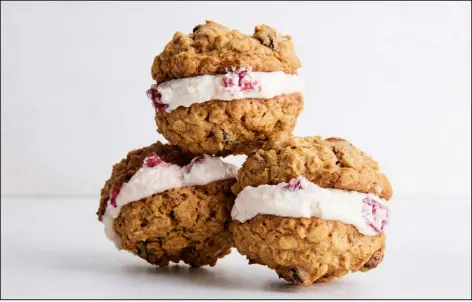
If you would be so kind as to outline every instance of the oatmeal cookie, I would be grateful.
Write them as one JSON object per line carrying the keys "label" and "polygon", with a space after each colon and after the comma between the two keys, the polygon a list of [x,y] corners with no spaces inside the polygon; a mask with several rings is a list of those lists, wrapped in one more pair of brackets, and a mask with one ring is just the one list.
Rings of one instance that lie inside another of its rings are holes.
{"label": "oatmeal cookie", "polygon": [[[194,267],[206,265],[214,266],[218,259],[230,253],[232,245],[232,237],[229,231],[230,213],[235,197],[230,190],[235,181],[233,167],[220,161],[220,159],[208,156],[197,157],[181,151],[179,147],[158,142],[150,146],[132,151],[114,167],[110,178],[102,189],[99,209],[97,213],[99,220],[104,223],[107,236],[114,241],[118,248],[126,250],[144,259],[151,264],[166,267],[170,261],[177,263],[182,261]],[[224,169],[232,170],[229,174]],[[211,178],[212,173],[217,176]]]}
{"label": "oatmeal cookie", "polygon": [[155,121],[157,125],[157,131],[173,144],[177,145],[185,151],[197,154],[223,155],[249,153],[255,150],[272,135],[291,132],[303,107],[303,96],[305,85],[297,71],[301,64],[294,51],[290,36],[280,34],[274,29],[266,25],[257,26],[252,36],[245,35],[235,30],[230,30],[219,24],[207,20],[206,24],[196,26],[192,34],[176,33],[173,39],[155,59],[152,68],[152,76],[156,82],[146,92],[155,110]]}
{"label": "oatmeal cookie", "polygon": [[378,266],[383,260],[385,248],[385,236],[384,231],[389,219],[389,206],[385,203],[392,197],[392,188],[386,176],[381,173],[378,165],[372,158],[350,143],[340,138],[296,137],[281,134],[273,137],[257,152],[250,154],[238,173],[237,182],[232,188],[237,197],[232,210],[232,222],[230,227],[237,250],[248,258],[250,264],[258,264],[265,265],[276,271],[281,278],[299,285],[307,286],[315,282],[327,281],[344,276],[350,272],[367,271]]}

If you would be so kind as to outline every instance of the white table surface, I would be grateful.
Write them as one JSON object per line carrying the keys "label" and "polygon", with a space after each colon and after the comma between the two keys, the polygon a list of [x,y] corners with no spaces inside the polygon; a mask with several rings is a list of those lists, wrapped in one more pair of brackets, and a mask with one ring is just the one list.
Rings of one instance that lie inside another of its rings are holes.
{"label": "white table surface", "polygon": [[387,233],[387,246],[385,260],[379,267],[367,273],[355,273],[330,283],[316,284],[306,288],[289,285],[277,277],[276,273],[263,266],[247,265],[246,259],[234,250],[230,255],[219,261],[214,268],[191,269],[185,265],[172,265],[166,269],[157,269],[129,253],[117,251],[112,243],[107,240],[103,232],[103,226],[96,219],[97,200],[80,198],[43,199],[1,198],[1,298],[198,298],[289,298],[293,299],[372,298],[471,298],[471,198],[457,198],[396,197],[392,202],[392,216]]}

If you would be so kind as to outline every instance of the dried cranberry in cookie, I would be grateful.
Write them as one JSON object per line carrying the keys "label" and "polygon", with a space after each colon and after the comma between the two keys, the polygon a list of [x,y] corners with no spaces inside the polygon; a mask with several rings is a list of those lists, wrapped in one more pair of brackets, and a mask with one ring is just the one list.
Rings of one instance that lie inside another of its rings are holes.
{"label": "dried cranberry in cookie", "polygon": [[186,151],[196,154],[212,154],[221,155],[249,153],[255,150],[273,134],[291,132],[295,126],[296,120],[303,107],[304,82],[296,72],[301,65],[293,49],[290,36],[281,34],[266,25],[257,26],[252,36],[246,35],[208,20],[206,24],[196,26],[191,34],[176,33],[173,39],[155,59],[152,68],[153,77],[156,81],[146,93],[155,110],[155,119],[159,132],[171,142]]}
{"label": "dried cranberry in cookie", "polygon": [[250,155],[238,173],[238,182],[231,188],[237,196],[231,213],[233,221],[230,227],[238,251],[249,259],[249,263],[263,264],[277,271],[280,277],[294,283],[307,286],[315,282],[326,281],[341,277],[350,272],[365,271],[375,268],[382,261],[385,247],[385,230],[389,220],[390,209],[387,201],[393,196],[391,186],[385,175],[381,173],[377,164],[372,158],[345,140],[332,138],[324,140],[319,137],[296,137],[280,135],[272,138],[258,151]]}

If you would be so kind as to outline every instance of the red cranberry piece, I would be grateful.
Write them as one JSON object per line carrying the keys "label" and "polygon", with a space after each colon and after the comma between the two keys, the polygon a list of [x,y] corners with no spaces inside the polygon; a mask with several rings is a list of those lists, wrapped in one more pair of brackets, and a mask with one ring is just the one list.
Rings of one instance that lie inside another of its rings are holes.
{"label": "red cranberry piece", "polygon": [[154,100],[160,101],[160,100],[162,96],[161,94],[156,88],[152,87],[146,91],[147,94],[149,99]]}
{"label": "red cranberry piece", "polygon": [[162,103],[162,102],[152,100],[153,104],[153,105],[156,111],[162,111],[168,108],[169,106],[169,104]]}
{"label": "red cranberry piece", "polygon": [[239,82],[238,85],[243,91],[248,90],[253,90],[255,85],[257,83],[256,81],[250,82],[252,81],[244,78],[248,75],[248,72],[246,71],[242,71],[238,73],[239,78]]}
{"label": "red cranberry piece", "polygon": [[115,208],[117,207],[116,200],[117,197],[120,192],[121,188],[113,188],[111,191],[109,200],[109,204],[113,207]]}
{"label": "red cranberry piece", "polygon": [[299,178],[292,178],[287,185],[283,187],[285,190],[294,191],[300,190],[304,189]]}
{"label": "red cranberry piece", "polygon": [[246,77],[248,73],[246,70],[239,70],[237,73],[237,74],[239,78],[239,83],[242,83],[240,82],[245,81],[244,79],[245,75]]}
{"label": "red cranberry piece", "polygon": [[232,87],[236,85],[233,82],[233,78],[231,77],[224,76],[223,79],[223,86],[226,87]]}
{"label": "red cranberry piece", "polygon": [[245,91],[248,90],[254,90],[254,87],[252,83],[250,82],[245,82],[241,84],[240,83],[241,90]]}
{"label": "red cranberry piece", "polygon": [[[246,75],[247,77],[249,73],[248,71],[241,68],[241,69],[228,71],[224,77],[223,78],[223,86],[226,87],[235,87],[235,86],[239,87],[242,91],[255,89],[255,87],[254,87],[257,83],[257,81],[251,82],[251,80],[246,78]],[[237,83],[235,81],[236,79]]]}
{"label": "red cranberry piece", "polygon": [[375,200],[371,196],[367,196],[363,201],[364,205],[363,208],[363,212],[364,218],[367,224],[375,231],[379,233],[383,232],[388,223],[389,213],[389,208]]}
{"label": "red cranberry piece", "polygon": [[143,163],[145,167],[151,168],[156,166],[163,162],[161,158],[154,152],[152,152],[144,159]]}
{"label": "red cranberry piece", "polygon": [[155,86],[152,86],[151,88],[146,91],[146,93],[149,99],[151,100],[154,107],[157,112],[167,109],[169,106],[169,105],[162,102],[161,101],[162,96]]}
{"label": "red cranberry piece", "polygon": [[245,77],[249,75],[248,71],[242,71],[238,73],[239,78],[239,82],[238,85],[241,89],[242,91],[251,90],[256,90],[256,86],[258,90],[259,92],[260,90],[260,85],[258,88],[258,81],[252,81],[249,76],[249,79]]}

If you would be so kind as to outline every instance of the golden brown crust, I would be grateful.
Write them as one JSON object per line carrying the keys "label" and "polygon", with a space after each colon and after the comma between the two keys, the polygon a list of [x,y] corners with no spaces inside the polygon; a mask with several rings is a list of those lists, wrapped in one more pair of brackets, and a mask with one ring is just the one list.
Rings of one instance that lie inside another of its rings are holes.
{"label": "golden brown crust", "polygon": [[329,138],[324,140],[319,137],[295,137],[285,134],[280,134],[272,137],[258,152],[250,154],[238,173],[238,183],[233,187],[233,191],[236,195],[246,186],[258,186],[264,184],[277,184],[283,182],[287,182],[291,179],[301,175],[318,185],[325,188],[332,188],[355,191],[366,193],[372,193],[387,200],[392,197],[392,189],[389,181],[385,175],[380,172],[377,162],[362,151],[347,141],[337,138]]}
{"label": "golden brown crust", "polygon": [[229,101],[212,100],[207,102],[194,104],[189,107],[180,107],[170,112],[161,111],[156,113],[155,119],[159,132],[172,144],[177,145],[186,151],[197,154],[214,154],[222,156],[233,154],[250,153],[256,150],[274,134],[282,132],[291,132],[295,126],[297,117],[303,108],[303,96],[299,93],[281,95],[271,99],[244,99]]}
{"label": "golden brown crust", "polygon": [[131,178],[141,167],[146,156],[153,152],[157,153],[164,161],[182,166],[186,165],[192,160],[192,155],[182,152],[179,147],[167,144],[163,144],[159,141],[149,146],[131,151],[130,151],[125,158],[113,166],[111,177],[105,184],[101,191],[100,205],[97,213],[99,220],[101,220],[106,208],[110,193],[113,188],[119,188]]}
{"label": "golden brown crust", "polygon": [[171,261],[177,263],[181,260],[194,267],[206,265],[214,266],[217,260],[230,253],[232,245],[232,237],[229,231],[229,224],[231,220],[230,212],[235,198],[230,189],[236,179],[228,179],[201,186],[195,186],[169,190],[125,205],[114,223],[115,231],[121,239],[122,248],[135,254],[152,264],[164,267]]}
{"label": "golden brown crust", "polygon": [[256,26],[253,36],[243,34],[236,30],[230,30],[224,26],[211,21],[206,21],[206,24],[196,26],[191,34],[186,35],[179,32],[175,33],[174,37],[166,46],[162,53],[155,57],[152,67],[152,77],[158,84],[173,79],[225,73],[225,68],[236,67],[252,67],[252,70],[265,72],[282,71],[288,74],[296,74],[301,64],[295,52],[289,35],[282,36],[275,30],[266,25]]}
{"label": "golden brown crust", "polygon": [[385,235],[367,236],[360,233],[354,226],[335,221],[322,220],[317,218],[287,218],[269,215],[259,215],[244,223],[233,221],[230,226],[235,246],[241,254],[246,255],[249,260],[249,264],[257,264],[266,265],[277,272],[281,278],[296,284],[307,286],[315,282],[321,282],[339,278],[350,272],[365,271],[375,268],[382,261],[385,247]]}

